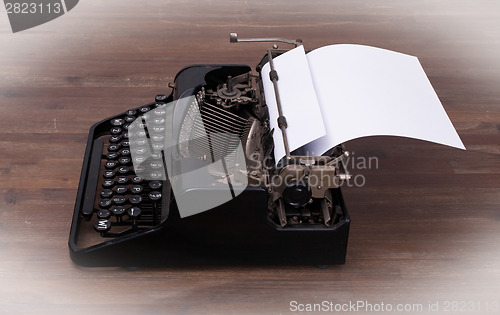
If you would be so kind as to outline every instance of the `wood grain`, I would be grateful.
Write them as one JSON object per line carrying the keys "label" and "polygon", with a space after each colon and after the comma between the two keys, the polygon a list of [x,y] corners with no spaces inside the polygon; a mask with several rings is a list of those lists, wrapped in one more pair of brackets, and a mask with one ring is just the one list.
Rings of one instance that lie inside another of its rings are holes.
{"label": "wood grain", "polygon": [[[429,301],[474,301],[483,307],[466,314],[486,314],[486,303],[500,303],[500,69],[500,6],[497,1],[476,0],[404,1],[389,0],[377,1],[261,1],[195,0],[178,1],[86,0],[79,3],[70,13],[49,23],[12,35],[5,11],[0,12],[0,187],[0,313],[53,314],[162,314],[289,313],[291,300],[306,303],[365,301],[373,303],[422,303],[426,315]],[[150,102],[156,93],[169,93],[167,85],[183,66],[201,63],[243,63],[255,67],[268,44],[228,44],[229,32],[238,32],[241,37],[270,37],[301,38],[308,49],[336,43],[353,43],[371,45],[418,56],[450,117],[468,149],[461,151],[415,140],[378,137],[350,141],[346,146],[358,156],[373,156],[379,159],[378,169],[353,170],[365,176],[365,186],[344,189],[345,199],[352,218],[347,264],[326,269],[287,266],[249,267],[235,266],[126,270],[116,268],[88,269],[76,266],[69,260],[67,241],[88,129],[95,122],[130,108]]]}

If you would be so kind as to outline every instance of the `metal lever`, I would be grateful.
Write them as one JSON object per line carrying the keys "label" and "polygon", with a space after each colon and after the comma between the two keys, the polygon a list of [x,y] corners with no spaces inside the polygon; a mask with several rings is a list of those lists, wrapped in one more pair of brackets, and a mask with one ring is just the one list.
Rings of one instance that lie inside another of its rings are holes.
{"label": "metal lever", "polygon": [[291,159],[288,141],[287,135],[286,131],[287,125],[286,117],[283,115],[280,97],[277,83],[278,79],[278,74],[274,67],[274,64],[272,56],[271,50],[268,50],[268,58],[271,70],[269,74],[270,78],[273,83],[274,90],[275,94],[279,117],[278,118],[278,126],[282,132],[282,136],[287,160]]}
{"label": "metal lever", "polygon": [[301,39],[291,40],[280,38],[258,38],[238,39],[237,33],[230,33],[230,41],[231,43],[244,42],[281,42],[295,45],[295,47],[302,45],[302,41]]}

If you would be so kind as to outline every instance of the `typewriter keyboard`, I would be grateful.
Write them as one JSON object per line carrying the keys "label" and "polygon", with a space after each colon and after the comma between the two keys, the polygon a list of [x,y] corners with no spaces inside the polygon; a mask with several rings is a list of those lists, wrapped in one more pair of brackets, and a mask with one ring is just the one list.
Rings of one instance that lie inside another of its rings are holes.
{"label": "typewriter keyboard", "polygon": [[[161,140],[149,133],[148,128],[137,130],[135,121],[144,122],[144,118],[149,111],[156,116],[154,121],[160,126],[163,122],[157,110],[164,103],[156,103],[131,110],[110,120],[110,129],[94,143],[94,148],[92,156],[92,163],[98,164],[99,174],[95,181],[96,189],[93,204],[90,200],[87,205],[82,208],[82,215],[93,224],[94,230],[104,237],[114,237],[157,225],[162,221],[162,196],[165,183],[162,159],[163,150],[150,151],[156,153],[145,157],[139,153],[147,148],[161,147],[160,142],[155,144],[155,140]],[[133,135],[138,132],[143,132],[142,138]],[[145,159],[140,163],[134,163],[133,159]],[[134,149],[136,154],[131,154]]]}

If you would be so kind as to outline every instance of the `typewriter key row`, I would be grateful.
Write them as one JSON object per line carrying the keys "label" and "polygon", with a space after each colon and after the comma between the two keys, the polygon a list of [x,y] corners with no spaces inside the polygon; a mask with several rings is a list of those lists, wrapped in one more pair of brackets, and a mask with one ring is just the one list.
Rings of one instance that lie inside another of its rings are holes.
{"label": "typewriter key row", "polygon": [[[94,208],[94,212],[86,215],[90,218],[95,214],[94,229],[103,236],[113,236],[115,226],[119,234],[124,231],[124,227],[133,230],[140,228],[159,224],[161,219],[162,193],[163,180],[165,176],[164,167],[161,152],[163,148],[165,116],[165,110],[159,109],[165,103],[157,103],[150,106],[144,106],[136,110],[128,110],[123,116],[111,119],[110,124],[109,135],[104,143],[99,184],[97,198]],[[135,168],[132,158],[136,158]],[[150,124],[146,127],[145,120]],[[134,142],[131,147],[131,137]],[[156,109],[149,113],[151,109]]]}

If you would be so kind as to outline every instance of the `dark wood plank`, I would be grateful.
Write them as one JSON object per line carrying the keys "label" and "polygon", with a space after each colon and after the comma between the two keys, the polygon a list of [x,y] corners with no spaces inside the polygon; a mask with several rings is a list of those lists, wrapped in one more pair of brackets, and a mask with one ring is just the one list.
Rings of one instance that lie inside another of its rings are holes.
{"label": "dark wood plank", "polygon": [[[123,314],[260,313],[288,313],[290,300],[306,303],[365,301],[371,302],[423,304],[423,314],[429,313],[428,301],[474,301],[476,309],[466,314],[486,314],[486,303],[500,303],[500,87],[500,5],[494,0],[440,1],[331,1],[323,0],[307,1],[149,1],[83,0],[68,14],[49,23],[20,33],[11,34],[5,13],[0,14],[0,176],[0,313],[64,314],[113,313]],[[378,169],[351,169],[366,179],[364,187],[344,187],[345,199],[353,219],[346,265],[320,269],[311,266],[219,267],[144,269],[132,272],[116,268],[87,269],[73,265],[68,256],[67,240],[88,129],[93,123],[132,107],[150,102],[156,93],[169,93],[167,85],[183,66],[200,63],[243,63],[255,67],[269,44],[228,44],[229,32],[238,32],[241,37],[268,37],[301,38],[308,49],[336,43],[353,43],[371,45],[418,56],[450,117],[468,149],[464,152],[414,140],[379,137],[350,141],[346,146],[360,157],[377,157]]]}

